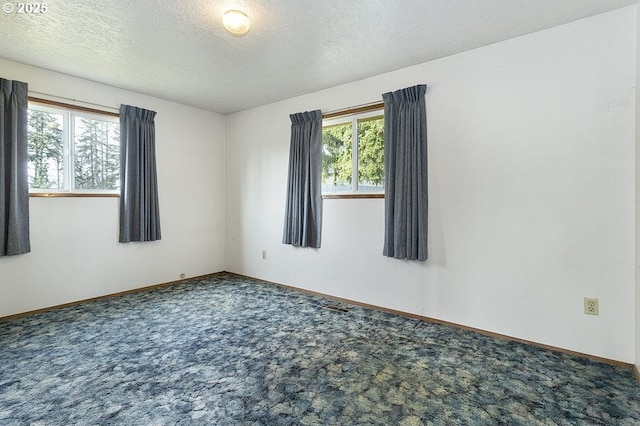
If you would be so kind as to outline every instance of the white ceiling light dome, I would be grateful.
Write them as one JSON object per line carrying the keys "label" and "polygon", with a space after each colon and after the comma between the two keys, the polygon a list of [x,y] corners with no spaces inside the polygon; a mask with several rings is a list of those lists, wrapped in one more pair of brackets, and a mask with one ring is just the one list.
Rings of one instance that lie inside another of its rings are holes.
{"label": "white ceiling light dome", "polygon": [[246,34],[249,30],[251,23],[249,18],[244,12],[237,10],[230,10],[225,12],[223,16],[223,24],[226,30],[235,35],[242,35]]}

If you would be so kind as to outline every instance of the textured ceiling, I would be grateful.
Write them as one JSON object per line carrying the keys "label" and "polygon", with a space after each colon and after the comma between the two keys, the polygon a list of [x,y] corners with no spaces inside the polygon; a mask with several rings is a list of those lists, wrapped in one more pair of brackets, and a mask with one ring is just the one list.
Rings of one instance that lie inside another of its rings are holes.
{"label": "textured ceiling", "polygon": [[[230,113],[395,70],[629,5],[636,4],[637,0],[219,0],[81,0],[49,0],[44,14],[0,13],[0,58],[36,66],[221,113]],[[221,26],[222,13],[231,8],[244,10],[252,20],[251,32],[241,37],[229,35]]]}

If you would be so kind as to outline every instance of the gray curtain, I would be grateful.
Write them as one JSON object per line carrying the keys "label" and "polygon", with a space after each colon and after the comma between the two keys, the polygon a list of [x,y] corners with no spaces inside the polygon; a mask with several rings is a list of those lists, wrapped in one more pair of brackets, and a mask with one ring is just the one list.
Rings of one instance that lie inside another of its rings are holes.
{"label": "gray curtain", "polygon": [[9,80],[0,78],[0,217],[0,256],[17,255],[30,252],[29,227],[29,200],[27,167],[28,161],[28,83]]}
{"label": "gray curtain", "polygon": [[383,94],[385,119],[384,138],[385,200],[385,236],[383,254],[389,257],[423,261],[428,258],[427,247],[428,202],[427,183],[427,137],[425,100],[426,84]]}
{"label": "gray curtain", "polygon": [[321,237],[322,204],[321,191],[322,149],[322,114],[320,110],[291,114],[291,139],[289,159],[288,179],[283,244],[289,244],[296,246],[320,248]]}
{"label": "gray curtain", "polygon": [[156,169],[155,144],[155,126],[154,119],[156,112],[122,104],[120,110],[121,177],[120,220],[120,232],[119,241],[123,243],[134,241],[153,241],[161,239]]}

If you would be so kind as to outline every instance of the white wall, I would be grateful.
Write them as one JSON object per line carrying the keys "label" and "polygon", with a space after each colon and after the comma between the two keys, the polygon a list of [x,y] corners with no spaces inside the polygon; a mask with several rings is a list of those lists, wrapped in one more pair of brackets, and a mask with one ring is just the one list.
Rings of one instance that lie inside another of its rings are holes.
{"label": "white wall", "polygon": [[640,372],[640,90],[637,89],[640,85],[640,31],[638,31],[638,23],[640,23],[640,7],[636,7],[636,112],[635,145],[635,236],[636,240],[635,255],[636,266],[635,273],[635,330],[635,366]]}
{"label": "white wall", "polygon": [[[410,312],[611,359],[634,362],[634,222],[635,7],[630,7],[410,68],[227,116],[226,125],[227,151],[226,270],[385,307]],[[325,200],[322,249],[295,249],[281,244],[290,123],[288,114],[317,108],[327,111],[379,100],[381,93],[426,82],[429,143],[430,261],[423,263],[389,259],[381,256],[383,235],[383,200]],[[601,314],[596,317],[583,314],[583,296],[599,297]],[[261,260],[261,250],[267,250],[267,260]]]}
{"label": "white wall", "polygon": [[224,270],[224,181],[225,131],[224,116],[174,103],[15,63],[0,60],[0,77],[28,82],[29,90],[118,108],[121,103],[156,110],[156,143],[162,240],[150,243],[118,244],[119,198],[30,198],[31,240],[32,252],[24,255],[0,258],[0,317],[125,290],[179,279],[180,273],[195,276]]}

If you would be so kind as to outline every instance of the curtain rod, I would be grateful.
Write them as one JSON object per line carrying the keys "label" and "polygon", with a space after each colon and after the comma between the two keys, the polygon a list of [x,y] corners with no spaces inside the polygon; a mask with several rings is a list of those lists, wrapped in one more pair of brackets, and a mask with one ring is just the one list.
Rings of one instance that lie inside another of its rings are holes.
{"label": "curtain rod", "polygon": [[[118,111],[119,113],[119,108],[100,104],[84,101],[76,99],[58,96],[40,92],[33,91],[29,91],[29,95],[39,95],[49,97],[54,99],[54,100],[38,98],[39,97],[32,97],[35,101],[56,102],[55,99],[63,100],[68,101],[89,105],[105,109],[112,110],[110,111],[103,111],[94,109],[94,112],[100,112],[102,113],[115,114],[111,111]],[[82,105],[69,105],[75,107],[82,108]],[[60,104],[65,104],[62,102],[57,102]],[[90,110],[91,108],[84,107]],[[120,115],[117,112],[116,115]]]}
{"label": "curtain rod", "polygon": [[378,101],[372,103],[357,105],[358,106],[349,107],[339,110],[330,111],[322,114],[323,119],[327,119],[332,118],[363,112],[371,111],[380,109],[384,108],[384,101]]}

